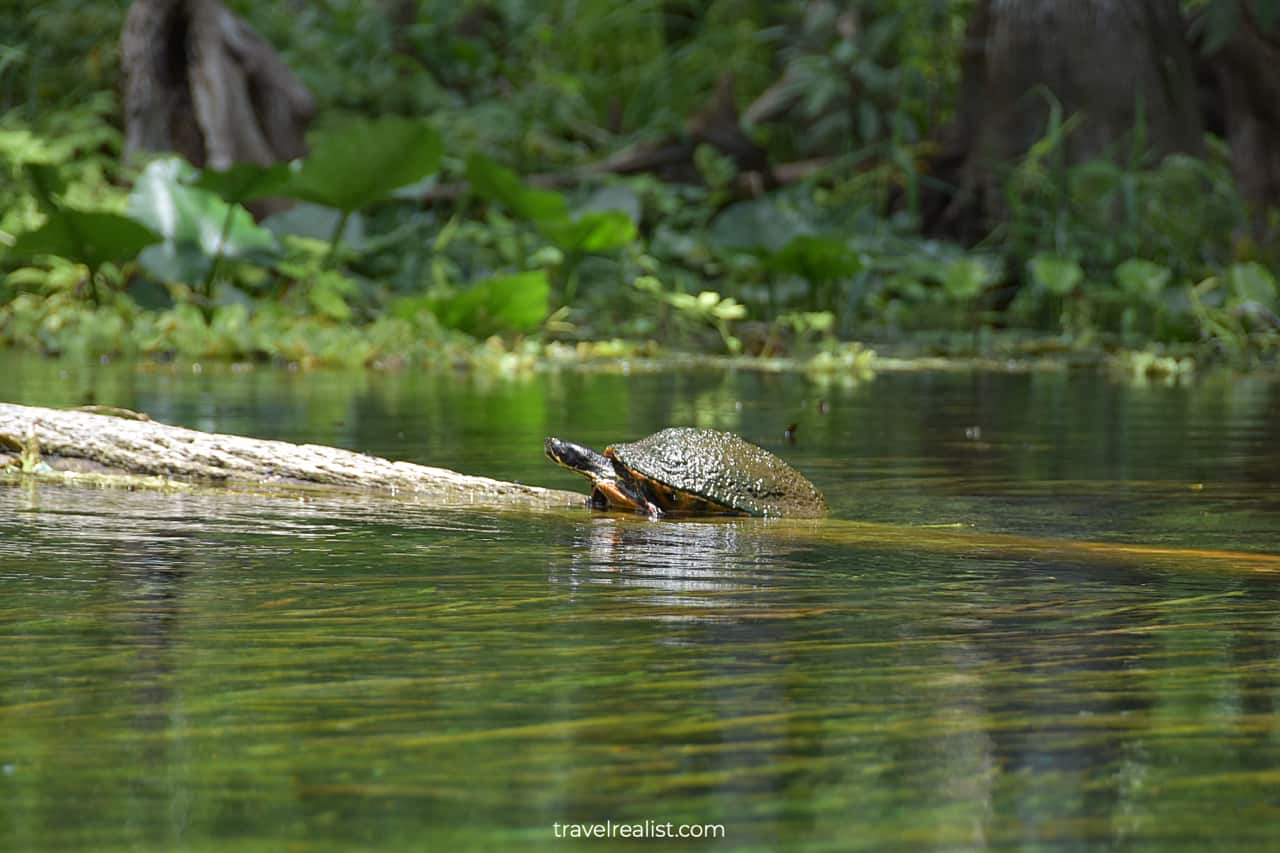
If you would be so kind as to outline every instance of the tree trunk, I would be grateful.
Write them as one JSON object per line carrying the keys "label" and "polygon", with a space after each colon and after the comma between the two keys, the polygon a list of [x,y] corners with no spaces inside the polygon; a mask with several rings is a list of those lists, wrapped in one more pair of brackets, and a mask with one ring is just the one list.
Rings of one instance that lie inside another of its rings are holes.
{"label": "tree trunk", "polygon": [[1230,146],[1232,169],[1238,187],[1251,208],[1256,240],[1269,243],[1274,237],[1267,225],[1266,211],[1280,204],[1280,104],[1280,37],[1275,30],[1266,31],[1253,14],[1252,4],[1241,3],[1239,19],[1229,38],[1205,58],[1204,65],[1220,109],[1221,131]]}
{"label": "tree trunk", "polygon": [[1076,116],[1078,121],[1058,152],[1063,166],[1107,156],[1126,156],[1137,133],[1146,153],[1201,152],[1203,130],[1198,108],[1193,62],[1177,0],[978,0],[969,24],[962,62],[962,84],[956,119],[948,131],[932,168],[935,188],[927,194],[923,211],[927,232],[974,242],[1003,217],[998,169],[1021,158],[1046,132],[1053,100],[1060,104],[1062,117]]}
{"label": "tree trunk", "polygon": [[240,161],[265,165],[305,155],[304,132],[315,110],[310,93],[259,35],[216,0],[135,0],[129,9],[120,40],[127,154],[139,150],[175,151],[194,164],[222,169]]}
{"label": "tree trunk", "polygon": [[71,410],[59,410],[0,403],[0,471],[10,466],[67,481],[114,486],[164,488],[176,483],[210,484],[241,491],[330,491],[391,494],[444,506],[584,506],[584,495],[455,473],[450,470],[388,460],[338,448],[307,445],[204,432],[156,423],[130,412],[133,418]]}

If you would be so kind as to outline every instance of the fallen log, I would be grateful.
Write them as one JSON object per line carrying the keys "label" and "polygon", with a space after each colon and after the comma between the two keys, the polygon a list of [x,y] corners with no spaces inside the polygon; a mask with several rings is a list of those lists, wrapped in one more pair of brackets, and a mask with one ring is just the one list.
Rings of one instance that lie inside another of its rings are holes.
{"label": "fallen log", "polygon": [[110,413],[52,409],[0,403],[0,475],[10,478],[33,476],[62,482],[135,488],[181,488],[185,486],[214,486],[239,491],[292,493],[320,491],[396,495],[441,506],[545,507],[582,506],[583,495],[462,474],[446,469],[390,460],[333,447],[211,433],[158,423],[122,410]]}
{"label": "fallen log", "polygon": [[[384,495],[442,507],[555,508],[585,505],[581,494],[465,475],[445,469],[383,459],[338,448],[210,433],[157,423],[130,411],[98,406],[93,411],[52,409],[0,403],[0,483],[28,478],[72,485],[170,490],[219,489],[237,493],[331,498],[337,495]],[[1112,542],[1095,542],[987,533],[953,525],[931,526],[879,524],[836,519],[750,519],[745,522],[773,537],[788,537],[845,549],[884,548],[954,555],[961,558],[1037,561],[1080,561],[1095,565],[1135,565],[1168,570],[1194,569],[1280,576],[1280,554]]]}

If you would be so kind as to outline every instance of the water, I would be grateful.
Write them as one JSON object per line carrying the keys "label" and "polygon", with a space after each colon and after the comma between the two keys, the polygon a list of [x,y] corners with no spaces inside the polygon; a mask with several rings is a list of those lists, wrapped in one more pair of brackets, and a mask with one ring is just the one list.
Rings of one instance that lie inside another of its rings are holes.
{"label": "water", "polygon": [[[0,850],[132,850],[649,849],[838,850],[861,849],[1276,849],[1280,839],[1280,563],[1244,554],[1280,555],[1280,385],[1261,379],[1208,379],[1189,387],[1131,387],[1094,376],[881,375],[869,383],[820,385],[796,376],[701,372],[623,376],[563,374],[526,380],[174,368],[70,367],[6,356],[0,399],[45,405],[118,404],[192,427],[341,446],[500,477],[581,490],[583,482],[541,460],[541,438],[552,433],[599,446],[678,422],[734,429],[784,454],[826,491],[836,518],[825,522],[663,521],[586,513],[450,512],[372,499],[306,500],[97,492],[28,485],[0,489]],[[691,831],[722,824],[722,840],[563,840],[567,824],[608,822]]]}

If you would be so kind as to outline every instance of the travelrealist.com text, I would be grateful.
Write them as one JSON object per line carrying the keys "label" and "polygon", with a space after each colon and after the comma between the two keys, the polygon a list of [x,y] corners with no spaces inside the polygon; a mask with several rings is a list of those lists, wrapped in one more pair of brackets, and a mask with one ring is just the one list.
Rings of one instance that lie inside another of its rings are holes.
{"label": "travelrealist.com text", "polygon": [[648,839],[673,838],[686,839],[725,839],[725,827],[719,824],[678,824],[654,821],[616,823],[610,820],[602,823],[553,823],[553,830],[556,838],[625,838]]}

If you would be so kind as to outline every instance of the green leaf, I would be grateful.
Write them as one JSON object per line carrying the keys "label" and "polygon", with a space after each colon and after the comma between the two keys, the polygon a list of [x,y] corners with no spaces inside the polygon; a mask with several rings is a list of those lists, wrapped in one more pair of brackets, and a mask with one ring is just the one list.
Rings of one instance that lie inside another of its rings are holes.
{"label": "green leaf", "polygon": [[238,163],[225,170],[204,169],[191,186],[212,192],[228,202],[241,203],[261,197],[284,193],[291,176],[288,164],[277,164],[268,167],[247,163]]}
{"label": "green leaf", "polygon": [[530,188],[523,183],[515,172],[478,153],[473,153],[466,159],[466,175],[473,191],[486,200],[502,204],[518,217],[529,222],[565,221],[569,219],[568,206],[563,194],[553,191]]}
{"label": "green leaf", "polygon": [[798,236],[814,235],[816,229],[811,221],[792,206],[772,195],[757,199],[738,203],[727,208],[717,216],[711,226],[710,235],[712,243],[723,248],[756,251],[780,252]]}
{"label": "green leaf", "polygon": [[1115,271],[1115,278],[1123,292],[1138,299],[1148,302],[1156,302],[1161,298],[1171,278],[1171,271],[1162,265],[1141,258],[1131,258],[1120,264]]}
{"label": "green leaf", "polygon": [[[308,238],[328,243],[343,213],[332,208],[300,201],[289,209],[273,215],[262,221],[261,226],[281,238],[288,236]],[[348,216],[341,235],[342,244],[358,249],[365,245],[365,221],[361,214],[356,213]]]}
{"label": "green leaf", "polygon": [[1256,302],[1272,310],[1277,310],[1277,287],[1275,279],[1266,268],[1255,262],[1234,263],[1226,272],[1226,279],[1231,292],[1240,300]]}
{"label": "green leaf", "polygon": [[350,213],[387,196],[397,188],[420,180],[438,169],[444,146],[438,134],[424,121],[391,116],[377,119],[350,119],[341,124],[313,134],[309,139],[312,151],[297,167],[284,189],[287,195]]}
{"label": "green leaf", "polygon": [[57,167],[47,163],[31,162],[23,165],[23,170],[42,211],[49,213],[56,212],[61,206],[57,200],[65,196],[67,188],[65,180]]}
{"label": "green leaf", "polygon": [[841,240],[824,237],[801,235],[793,238],[778,252],[765,256],[765,266],[775,272],[794,274],[805,278],[812,282],[827,282],[854,275],[862,269],[861,258]]}
{"label": "green leaf", "polygon": [[106,262],[118,263],[133,259],[145,247],[156,242],[161,238],[148,228],[129,218],[115,213],[79,211],[72,209],[64,209],[49,216],[45,223],[36,230],[20,234],[6,253],[11,258],[28,258],[38,255],[56,255],[96,268]]}
{"label": "green leaf", "polygon": [[727,189],[734,179],[738,171],[736,162],[730,157],[722,153],[715,147],[709,144],[698,144],[694,150],[694,165],[705,184],[714,191],[722,191]]}
{"label": "green leaf", "polygon": [[608,185],[597,188],[577,209],[577,213],[581,215],[590,212],[617,211],[625,214],[635,223],[639,223],[642,217],[643,207],[640,197],[629,187],[621,185]]}
{"label": "green leaf", "polygon": [[1029,261],[1029,267],[1033,280],[1047,291],[1057,295],[1065,295],[1073,291],[1083,280],[1085,274],[1079,263],[1070,259],[1048,254],[1038,254]]}
{"label": "green leaf", "polygon": [[1100,200],[1105,203],[1109,201],[1110,194],[1119,188],[1126,175],[1124,171],[1114,163],[1103,159],[1086,161],[1072,168],[1069,174],[1070,186],[1073,198],[1078,199],[1081,203]]}
{"label": "green leaf", "polygon": [[1240,12],[1238,0],[1215,0],[1205,6],[1196,20],[1195,27],[1203,37],[1201,44],[1201,50],[1207,57],[1219,51],[1235,33],[1240,25]]}
{"label": "green leaf", "polygon": [[539,230],[561,251],[602,253],[626,246],[636,238],[637,232],[635,224],[625,213],[618,211],[587,212],[574,221],[543,221],[538,223]]}
{"label": "green leaf", "polygon": [[308,301],[317,312],[335,321],[344,322],[351,318],[352,311],[345,298],[355,290],[354,284],[342,274],[331,271],[327,271],[318,275],[311,281],[307,291]]}
{"label": "green leaf", "polygon": [[62,156],[56,144],[25,129],[2,129],[0,133],[0,158],[16,166],[22,166],[33,163],[55,165],[65,162],[66,158]]}
{"label": "green leaf", "polygon": [[137,181],[129,198],[129,211],[133,217],[156,230],[163,239],[163,243],[144,252],[140,260],[151,274],[167,280],[194,283],[206,277],[216,255],[235,258],[253,257],[271,254],[276,250],[275,237],[268,231],[255,224],[249,212],[238,205],[229,205],[212,192],[195,188],[184,180],[192,174],[191,167],[176,157],[151,162]]}
{"label": "green leaf", "polygon": [[959,301],[967,301],[975,298],[998,278],[999,270],[996,264],[986,259],[975,257],[962,257],[951,262],[945,266],[941,280],[945,291],[953,299]]}
{"label": "green leaf", "polygon": [[466,290],[445,299],[432,301],[428,306],[443,326],[458,329],[477,337],[485,337],[501,331],[521,333],[536,330],[547,315],[550,295],[550,283],[544,269],[493,278],[475,284]]}
{"label": "green leaf", "polygon": [[1275,29],[1277,24],[1280,20],[1280,3],[1275,0],[1253,0],[1252,9],[1257,21],[1258,27],[1262,32],[1267,33]]}

